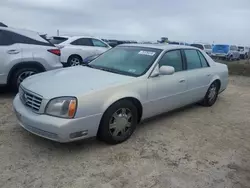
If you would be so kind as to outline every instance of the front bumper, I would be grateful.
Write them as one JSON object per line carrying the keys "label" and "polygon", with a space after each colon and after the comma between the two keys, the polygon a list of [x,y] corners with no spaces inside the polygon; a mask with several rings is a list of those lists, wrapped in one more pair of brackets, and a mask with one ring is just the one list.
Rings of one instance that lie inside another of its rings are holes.
{"label": "front bumper", "polygon": [[[86,117],[73,119],[67,119],[55,117],[43,114],[37,114],[31,111],[28,107],[24,106],[19,97],[19,94],[17,94],[13,102],[13,107],[19,123],[23,128],[32,133],[45,138],[59,142],[65,143],[88,138],[96,136],[99,126],[100,121],[103,114],[98,114]],[[80,133],[84,133],[80,136],[79,135]]]}

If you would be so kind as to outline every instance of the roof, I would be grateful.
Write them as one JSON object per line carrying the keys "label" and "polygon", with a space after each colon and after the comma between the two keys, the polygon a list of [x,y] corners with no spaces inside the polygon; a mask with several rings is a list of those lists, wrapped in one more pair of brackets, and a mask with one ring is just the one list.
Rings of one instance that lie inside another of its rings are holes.
{"label": "roof", "polygon": [[191,46],[179,45],[163,44],[123,44],[118,46],[132,46],[139,47],[154,48],[164,50],[179,49],[198,49],[196,48]]}

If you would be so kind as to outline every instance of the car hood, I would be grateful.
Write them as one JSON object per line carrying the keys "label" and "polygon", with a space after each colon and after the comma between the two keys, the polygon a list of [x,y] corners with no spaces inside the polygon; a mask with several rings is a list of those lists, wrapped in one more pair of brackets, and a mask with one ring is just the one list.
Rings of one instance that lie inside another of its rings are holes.
{"label": "car hood", "polygon": [[100,90],[117,85],[124,84],[136,78],[134,77],[126,76],[108,72],[96,69],[80,66],[75,67],[65,68],[46,72],[35,75],[28,78],[23,81],[21,85],[26,89],[42,96],[46,99],[49,99],[61,96],[73,96],[77,97],[95,91]]}

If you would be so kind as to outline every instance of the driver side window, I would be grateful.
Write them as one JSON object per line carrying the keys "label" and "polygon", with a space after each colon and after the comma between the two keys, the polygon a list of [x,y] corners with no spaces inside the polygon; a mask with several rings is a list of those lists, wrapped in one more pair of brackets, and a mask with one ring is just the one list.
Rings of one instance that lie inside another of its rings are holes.
{"label": "driver side window", "polygon": [[159,67],[164,66],[171,66],[175,68],[175,72],[181,71],[183,70],[183,66],[181,52],[180,50],[172,50],[174,51],[170,51],[165,54],[164,55],[161,59],[158,64],[159,64]]}

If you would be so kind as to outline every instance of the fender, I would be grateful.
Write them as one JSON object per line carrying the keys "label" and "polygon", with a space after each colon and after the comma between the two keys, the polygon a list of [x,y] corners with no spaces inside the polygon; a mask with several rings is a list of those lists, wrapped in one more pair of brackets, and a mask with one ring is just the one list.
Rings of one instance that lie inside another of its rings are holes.
{"label": "fender", "polygon": [[115,93],[115,94],[110,96],[108,99],[108,100],[105,101],[102,106],[102,111],[105,112],[111,105],[120,100],[126,98],[133,98],[138,100],[142,105],[141,100],[141,99],[140,95],[134,92],[126,92],[122,91],[124,92]]}
{"label": "fender", "polygon": [[212,79],[210,81],[209,85],[210,85],[216,80],[220,80],[221,82],[221,78],[217,75],[213,75]]}
{"label": "fender", "polygon": [[9,82],[11,77],[15,70],[19,68],[20,66],[20,68],[28,66],[34,66],[39,67],[39,68],[42,72],[46,70],[42,64],[38,62],[32,61],[29,61],[25,62],[21,62],[14,65],[10,70],[8,74],[7,80],[9,84]]}

